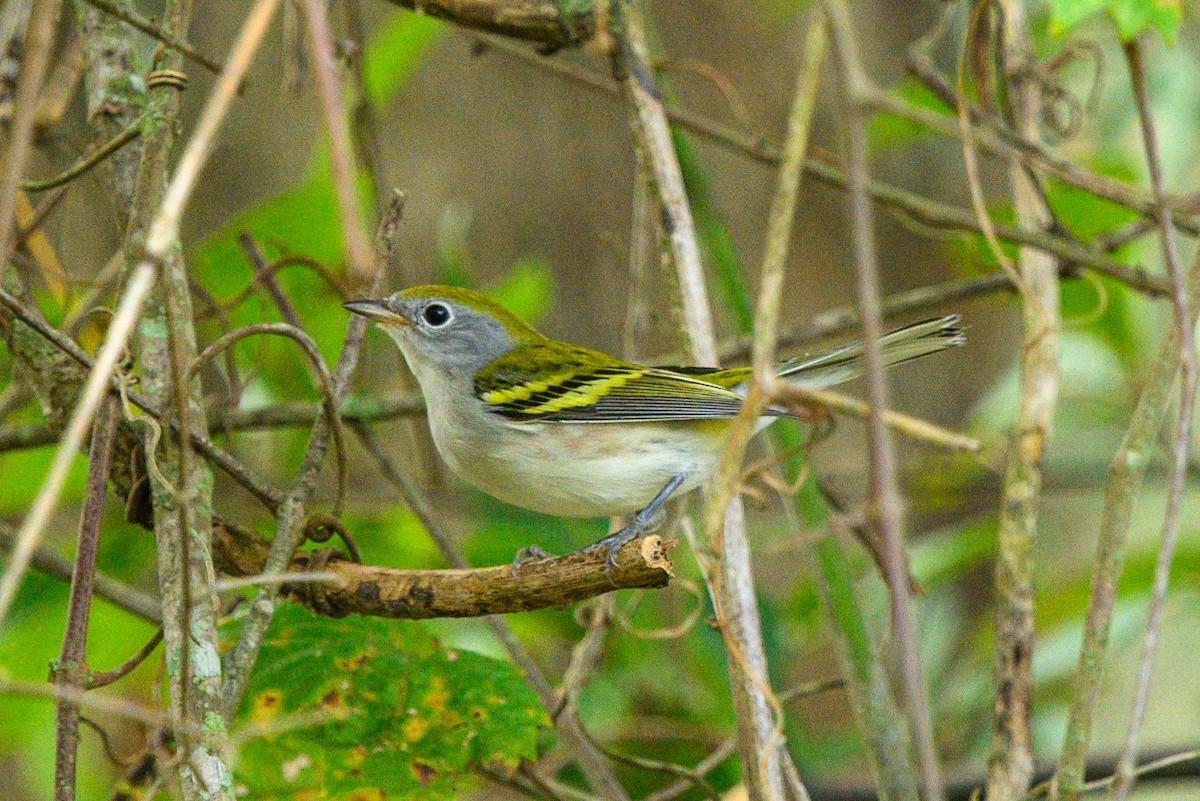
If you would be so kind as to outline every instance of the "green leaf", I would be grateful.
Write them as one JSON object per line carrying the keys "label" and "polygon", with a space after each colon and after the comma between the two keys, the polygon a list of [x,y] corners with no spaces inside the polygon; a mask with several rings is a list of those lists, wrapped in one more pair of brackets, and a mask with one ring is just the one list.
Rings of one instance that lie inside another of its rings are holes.
{"label": "green leaf", "polygon": [[1182,13],[1180,0],[1051,0],[1051,29],[1061,36],[1097,13],[1104,12],[1114,21],[1121,39],[1129,41],[1148,29],[1157,30],[1168,44],[1173,44],[1181,21]]}
{"label": "green leaf", "polygon": [[349,801],[453,798],[468,779],[470,766],[485,766],[511,774],[523,759],[536,759],[539,735],[550,724],[535,695],[511,665],[467,651],[444,649],[416,622],[356,617],[325,619],[296,604],[284,604],[278,609],[246,691],[241,719],[255,735],[241,750],[236,776],[251,801],[308,797]]}
{"label": "green leaf", "polygon": [[362,67],[364,88],[371,104],[378,107],[390,102],[397,91],[411,75],[427,50],[443,37],[447,28],[445,24],[427,15],[404,10],[399,10],[377,28],[365,47]]}

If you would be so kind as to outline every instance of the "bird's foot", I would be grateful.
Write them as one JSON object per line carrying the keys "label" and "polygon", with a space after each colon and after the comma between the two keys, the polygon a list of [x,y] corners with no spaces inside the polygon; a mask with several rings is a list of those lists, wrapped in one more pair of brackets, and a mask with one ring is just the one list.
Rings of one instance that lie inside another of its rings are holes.
{"label": "bird's foot", "polygon": [[610,584],[616,585],[612,575],[612,570],[617,567],[617,556],[623,546],[628,542],[641,536],[651,528],[635,518],[633,522],[616,532],[605,537],[589,546],[584,550],[602,550],[606,553],[605,566],[605,575]]}
{"label": "bird's foot", "polygon": [[549,559],[553,555],[536,545],[532,545],[519,549],[512,562],[510,571],[513,578],[517,578],[519,569],[525,564],[531,561]]}

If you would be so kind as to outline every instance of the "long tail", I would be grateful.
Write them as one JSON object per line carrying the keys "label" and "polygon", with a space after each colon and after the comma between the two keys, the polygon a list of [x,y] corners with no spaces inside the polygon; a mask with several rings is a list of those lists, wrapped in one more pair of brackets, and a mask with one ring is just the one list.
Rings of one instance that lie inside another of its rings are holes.
{"label": "long tail", "polygon": [[[913,324],[888,333],[881,340],[883,363],[887,367],[964,344],[966,339],[959,325],[959,315],[950,315]],[[783,362],[777,374],[781,377],[787,377],[808,388],[819,389],[835,385],[857,377],[864,373],[863,346],[861,342],[839,348],[814,357],[799,357]]]}

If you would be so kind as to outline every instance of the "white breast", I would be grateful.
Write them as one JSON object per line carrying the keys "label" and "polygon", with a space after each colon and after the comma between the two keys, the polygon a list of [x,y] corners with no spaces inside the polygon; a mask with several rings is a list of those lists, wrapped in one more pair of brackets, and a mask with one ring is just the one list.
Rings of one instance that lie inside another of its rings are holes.
{"label": "white breast", "polygon": [[687,421],[664,423],[515,423],[482,408],[482,403],[469,424],[453,408],[429,409],[430,428],[439,453],[457,475],[497,498],[513,504],[556,516],[599,517],[633,513],[645,507],[673,476],[686,473],[687,478],[676,494],[682,494],[698,487],[714,471],[722,440],[712,424]]}

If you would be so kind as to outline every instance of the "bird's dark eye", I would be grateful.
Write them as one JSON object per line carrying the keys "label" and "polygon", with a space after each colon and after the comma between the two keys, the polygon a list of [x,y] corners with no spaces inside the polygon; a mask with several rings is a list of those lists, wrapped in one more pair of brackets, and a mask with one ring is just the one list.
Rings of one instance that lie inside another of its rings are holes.
{"label": "bird's dark eye", "polygon": [[441,303],[431,303],[424,308],[422,315],[425,322],[432,327],[440,327],[446,325],[452,318],[452,314],[449,308],[445,305]]}

